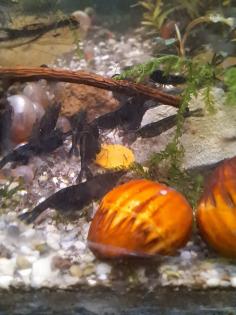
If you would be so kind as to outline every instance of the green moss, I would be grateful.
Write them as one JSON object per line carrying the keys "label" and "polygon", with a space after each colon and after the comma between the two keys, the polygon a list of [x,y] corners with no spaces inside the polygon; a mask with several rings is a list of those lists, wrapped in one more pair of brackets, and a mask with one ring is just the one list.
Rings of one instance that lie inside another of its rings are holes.
{"label": "green moss", "polygon": [[227,95],[226,104],[231,105],[236,105],[236,68],[231,68],[225,71],[224,81],[227,87]]}
{"label": "green moss", "polygon": [[14,207],[19,203],[19,197],[18,192],[23,188],[23,184],[22,181],[16,182],[10,181],[5,184],[0,186],[0,214],[5,212],[6,209]]}
{"label": "green moss", "polygon": [[218,82],[217,78],[223,74],[223,70],[217,67],[212,63],[202,63],[202,61],[180,57],[173,55],[168,56],[163,56],[159,58],[155,58],[145,64],[138,65],[122,73],[118,79],[124,79],[128,77],[139,82],[150,75],[155,70],[161,68],[167,73],[177,72],[186,76],[187,80],[185,88],[182,94],[182,101],[177,114],[176,125],[176,131],[173,138],[163,151],[153,154],[147,163],[148,168],[146,170],[142,165],[136,164],[132,167],[137,175],[142,177],[160,181],[175,188],[184,194],[191,204],[195,206],[202,189],[203,179],[200,175],[193,175],[181,169],[182,162],[184,154],[184,149],[180,141],[183,132],[184,114],[192,97],[198,95],[199,91],[203,89],[203,95],[207,112],[213,113],[216,110],[214,106],[214,99],[212,95],[211,90]]}

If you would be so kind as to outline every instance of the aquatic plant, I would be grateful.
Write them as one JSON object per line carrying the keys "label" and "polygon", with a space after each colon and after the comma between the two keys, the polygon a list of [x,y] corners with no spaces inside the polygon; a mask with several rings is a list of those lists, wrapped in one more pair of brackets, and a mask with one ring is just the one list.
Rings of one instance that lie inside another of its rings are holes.
{"label": "aquatic plant", "polygon": [[147,27],[152,29],[154,31],[159,31],[170,13],[174,11],[175,9],[174,7],[167,9],[163,10],[164,1],[160,0],[149,0],[147,1],[140,1],[137,3],[145,9],[145,10],[143,14],[143,19],[141,23],[143,25]]}
{"label": "aquatic plant", "polygon": [[[148,171],[143,170],[142,166],[136,164],[133,169],[143,177],[157,179],[178,189],[183,191],[183,187],[189,186],[193,188],[187,191],[188,199],[194,206],[202,189],[202,178],[197,175],[194,177],[181,169],[181,165],[184,152],[180,139],[183,131],[184,114],[189,103],[192,97],[198,95],[199,91],[202,93],[206,108],[208,112],[212,113],[216,110],[214,106],[214,99],[211,90],[215,86],[222,80],[221,82],[226,84],[227,88],[226,92],[227,98],[232,104],[235,100],[236,96],[235,92],[236,80],[236,73],[235,68],[227,69],[226,70],[219,66],[217,60],[223,60],[218,56],[214,56],[211,62],[203,63],[201,59],[197,58],[192,59],[184,57],[180,57],[175,55],[166,55],[158,58],[154,58],[145,64],[137,65],[130,69],[123,72],[118,78],[121,79],[128,77],[139,82],[143,81],[147,77],[157,69],[161,67],[165,74],[177,72],[186,77],[186,83],[185,88],[182,93],[182,102],[177,114],[176,121],[176,131],[173,138],[163,151],[153,154],[148,161]],[[164,176],[160,175],[160,170],[164,163],[165,172]],[[187,193],[186,190],[182,193]]]}
{"label": "aquatic plant", "polygon": [[0,185],[0,215],[4,210],[4,209],[8,208],[10,205],[14,207],[15,206],[19,203],[19,197],[17,193],[22,189],[22,181],[16,182],[14,182],[11,180],[2,185]]}
{"label": "aquatic plant", "polygon": [[224,82],[227,88],[227,98],[226,103],[230,105],[236,105],[236,68],[230,68],[225,71],[224,80]]}
{"label": "aquatic plant", "polygon": [[194,1],[182,0],[169,1],[161,0],[147,0],[145,1],[138,1],[138,4],[144,9],[143,18],[141,24],[151,30],[155,33],[159,33],[160,30],[166,20],[173,17],[173,13],[177,13],[180,12],[182,17],[181,21],[187,21],[195,19],[203,15],[207,12],[214,11],[221,12],[224,7],[232,5],[230,0],[227,1],[223,0],[217,2],[213,1],[193,0]]}

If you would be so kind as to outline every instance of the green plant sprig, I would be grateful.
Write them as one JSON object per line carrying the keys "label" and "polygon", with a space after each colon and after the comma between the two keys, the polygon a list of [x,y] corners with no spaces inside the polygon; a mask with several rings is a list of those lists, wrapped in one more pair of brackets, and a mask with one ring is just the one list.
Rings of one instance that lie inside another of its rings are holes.
{"label": "green plant sprig", "polygon": [[[130,69],[123,72],[117,79],[124,79],[128,77],[133,79],[138,82],[142,81],[157,69],[162,68],[166,74],[177,72],[185,75],[187,80],[185,88],[182,94],[182,102],[177,114],[176,123],[176,130],[173,139],[167,145],[163,151],[153,154],[148,161],[148,171],[139,165],[134,165],[133,169],[138,175],[146,178],[157,179],[176,188],[180,191],[185,187],[191,188],[190,190],[182,191],[189,199],[193,206],[195,205],[202,187],[202,179],[198,176],[194,177],[181,169],[182,160],[184,155],[184,150],[180,140],[183,132],[184,116],[186,109],[193,96],[197,96],[200,90],[203,94],[203,98],[207,111],[211,112],[215,111],[214,100],[211,90],[218,82],[218,77],[224,76],[225,70],[216,66],[214,62],[210,63],[204,63],[200,60],[181,57],[173,55],[168,55],[155,58],[144,64],[135,66]],[[229,86],[233,81],[235,89],[229,89],[230,95],[235,95],[236,87],[236,68],[227,73],[226,82]],[[161,163],[164,163],[166,173],[164,178],[158,173]]]}

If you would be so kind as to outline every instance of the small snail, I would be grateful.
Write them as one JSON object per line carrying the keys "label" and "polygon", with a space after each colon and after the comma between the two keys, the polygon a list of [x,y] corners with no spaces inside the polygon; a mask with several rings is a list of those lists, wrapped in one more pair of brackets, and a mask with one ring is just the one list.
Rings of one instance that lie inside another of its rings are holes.
{"label": "small snail", "polygon": [[[36,121],[41,119],[45,112],[45,108],[49,107],[55,97],[54,92],[52,87],[47,86],[47,83],[42,80],[38,82],[27,83],[23,90],[22,94],[10,95],[7,99],[12,109],[13,109],[11,117],[11,141],[16,144],[28,141],[31,134],[33,125]],[[68,121],[64,116],[58,123],[61,128],[67,130],[71,127]]]}
{"label": "small snail", "polygon": [[95,255],[101,258],[118,258],[126,256],[153,256],[157,254],[164,255],[169,255],[173,254],[180,248],[185,245],[189,238],[192,230],[193,216],[191,207],[183,196],[173,189],[162,184],[143,179],[130,181],[113,189],[102,200],[99,208],[91,224],[88,236],[88,245]]}
{"label": "small snail", "polygon": [[23,95],[19,94],[17,95],[13,95],[8,97],[7,99],[9,103],[13,110],[12,114],[11,135],[11,139],[15,144],[27,141],[31,133],[34,124],[36,120],[41,118],[44,114],[44,110],[41,105],[33,103],[30,99]]}
{"label": "small snail", "polygon": [[236,157],[226,160],[219,166],[215,169],[207,182],[202,196],[199,202],[197,209],[196,217],[199,229],[205,241],[218,252],[224,256],[229,257],[236,258]]}

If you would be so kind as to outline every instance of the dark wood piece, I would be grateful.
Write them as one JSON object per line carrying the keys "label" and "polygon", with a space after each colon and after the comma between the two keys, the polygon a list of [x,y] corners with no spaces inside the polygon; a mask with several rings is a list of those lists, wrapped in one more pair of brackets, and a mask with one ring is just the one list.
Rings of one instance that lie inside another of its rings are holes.
{"label": "dark wood piece", "polygon": [[34,81],[42,79],[45,79],[49,81],[61,81],[80,84],[83,84],[103,89],[114,91],[122,94],[131,95],[135,95],[139,94],[144,96],[150,99],[153,99],[163,104],[170,105],[175,107],[179,107],[181,100],[180,96],[176,96],[165,93],[157,88],[153,88],[146,85],[132,82],[125,80],[116,80],[108,78],[92,73],[84,71],[75,71],[60,69],[56,69],[41,67],[35,67],[29,68],[25,67],[9,68],[2,67],[0,70],[0,79],[4,80],[9,79],[22,82],[29,81]]}

